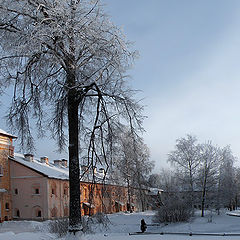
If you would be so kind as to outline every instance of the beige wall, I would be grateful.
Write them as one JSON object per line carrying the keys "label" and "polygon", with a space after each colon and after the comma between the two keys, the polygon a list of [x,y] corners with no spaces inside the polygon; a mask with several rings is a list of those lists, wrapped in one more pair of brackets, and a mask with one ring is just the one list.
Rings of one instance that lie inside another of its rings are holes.
{"label": "beige wall", "polygon": [[[52,179],[40,174],[21,164],[13,160],[10,161],[11,177],[12,206],[14,218],[27,219],[33,219],[40,220],[67,217],[69,214],[69,180]],[[81,196],[80,198],[82,206],[82,215],[95,214],[98,212],[112,213],[120,211],[127,211],[127,188],[113,185],[92,184],[85,182],[81,182],[80,189],[81,187]],[[89,201],[89,195],[92,190],[93,200]],[[136,198],[131,199],[136,207]],[[37,215],[40,210],[41,212],[41,217]],[[40,189],[38,193],[36,193],[36,189]]]}
{"label": "beige wall", "polygon": [[69,213],[69,184],[68,180],[50,179],[48,179],[48,207],[49,205],[48,213],[48,217],[52,219],[62,217],[68,217]]}
{"label": "beige wall", "polygon": [[10,220],[12,219],[12,215],[11,208],[12,210],[11,202],[12,204],[11,195],[10,174],[9,156],[13,156],[14,147],[12,145],[12,138],[9,137],[4,135],[0,135],[0,166],[1,170],[0,181],[0,222],[4,221],[5,220]]}
{"label": "beige wall", "polygon": [[[12,161],[10,162],[11,178],[12,200],[13,217],[23,219],[36,219],[40,220],[44,219],[48,219],[48,213],[47,208],[48,210],[47,191],[47,178],[44,176],[16,162]],[[19,214],[16,212],[19,211]]]}

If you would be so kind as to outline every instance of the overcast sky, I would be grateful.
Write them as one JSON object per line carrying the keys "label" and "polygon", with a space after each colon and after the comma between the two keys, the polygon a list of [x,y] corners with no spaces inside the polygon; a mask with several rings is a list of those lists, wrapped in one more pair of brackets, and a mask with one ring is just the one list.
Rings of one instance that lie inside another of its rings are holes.
{"label": "overcast sky", "polygon": [[[175,140],[188,134],[193,134],[202,142],[209,140],[221,147],[231,145],[235,157],[240,157],[240,22],[240,0],[203,0],[199,1],[185,0],[103,0],[107,12],[115,24],[122,27],[127,39],[134,42],[134,47],[140,52],[140,57],[136,62],[134,68],[130,71],[132,87],[143,91],[139,97],[144,97],[145,113],[148,117],[144,124],[146,131],[144,138],[151,151],[151,157],[156,163],[156,170],[166,166],[167,154],[174,149]],[[47,155],[51,158],[57,158],[61,156],[53,152],[50,143],[47,148],[45,139],[37,145],[37,155]],[[3,99],[0,114],[4,111],[7,102]],[[2,118],[0,128],[7,130]]]}

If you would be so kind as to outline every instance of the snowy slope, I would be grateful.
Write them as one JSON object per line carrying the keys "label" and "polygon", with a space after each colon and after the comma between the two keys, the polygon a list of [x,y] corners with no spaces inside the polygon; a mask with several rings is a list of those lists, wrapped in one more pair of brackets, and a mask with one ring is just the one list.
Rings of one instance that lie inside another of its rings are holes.
{"label": "snowy slope", "polygon": [[[81,240],[155,240],[208,240],[220,240],[218,239],[227,240],[233,240],[240,239],[240,236],[194,236],[172,235],[139,235],[129,236],[128,232],[134,232],[139,231],[140,221],[143,217],[147,224],[151,224],[153,215],[155,213],[149,211],[144,213],[132,213],[134,214],[121,213],[109,215],[109,218],[111,222],[108,229],[104,229],[100,227],[95,229],[96,233],[81,236]],[[212,217],[212,222],[209,222],[210,218],[210,212],[203,218],[197,216],[187,223],[182,223],[157,226],[148,226],[147,232],[183,232],[214,233],[240,233],[240,218],[233,216],[229,216],[224,212],[219,216],[214,213]],[[17,222],[6,222],[1,225],[0,230],[0,240],[50,240],[60,239],[46,231],[48,222],[32,222],[21,221]]]}

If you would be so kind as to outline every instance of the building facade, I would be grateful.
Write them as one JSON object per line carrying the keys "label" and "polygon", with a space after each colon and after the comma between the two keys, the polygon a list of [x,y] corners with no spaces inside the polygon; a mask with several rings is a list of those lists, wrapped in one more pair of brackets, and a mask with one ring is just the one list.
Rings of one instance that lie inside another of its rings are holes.
{"label": "building facade", "polygon": [[[14,153],[13,140],[16,137],[0,129],[0,221],[16,219],[39,220],[62,218],[69,216],[69,170],[67,164],[67,159],[55,160],[52,164],[47,157],[36,158],[30,154],[22,154]],[[120,185],[111,181],[105,177],[103,169],[95,170],[97,181],[93,182],[89,180],[89,176],[82,178],[80,182],[81,215],[92,215],[98,213],[114,213],[122,211],[137,211],[141,208],[137,198],[137,190],[132,188],[131,191],[131,196],[128,196],[129,189],[125,186]]]}
{"label": "building facade", "polygon": [[12,205],[10,175],[10,167],[9,156],[13,157],[14,153],[13,141],[16,137],[0,129],[0,222],[4,221],[5,220],[11,220],[12,218]]}
{"label": "building facade", "polygon": [[[15,154],[15,156],[10,158],[10,170],[11,182],[13,219],[29,219],[42,220],[68,217],[69,213],[69,190],[68,169],[65,160],[58,160],[54,162],[54,164],[49,163],[47,158],[36,159],[32,156],[27,155]],[[100,212],[105,213],[113,213],[128,210],[128,203],[127,188],[123,186],[100,182],[91,183],[93,182],[82,180],[80,184],[81,215],[92,215]],[[133,195],[131,199],[132,209],[134,205],[137,211],[137,204],[136,199]]]}

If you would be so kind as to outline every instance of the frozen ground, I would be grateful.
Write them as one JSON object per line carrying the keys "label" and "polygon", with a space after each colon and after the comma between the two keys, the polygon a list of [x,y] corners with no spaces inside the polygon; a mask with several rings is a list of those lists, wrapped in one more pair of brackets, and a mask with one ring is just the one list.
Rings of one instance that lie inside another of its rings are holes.
{"label": "frozen ground", "polygon": [[[152,224],[152,219],[154,212],[146,212],[144,213],[135,213],[131,214],[123,213],[109,215],[110,223],[108,229],[103,229],[99,227],[95,228],[96,233],[82,236],[81,239],[86,240],[160,240],[186,240],[190,239],[193,240],[213,240],[220,239],[224,240],[228,239],[240,239],[240,236],[197,236],[175,235],[138,235],[129,236],[129,232],[136,232],[140,230],[140,221],[143,217],[147,224]],[[213,213],[208,212],[204,218],[201,218],[199,213],[190,221],[186,223],[182,223],[156,226],[148,226],[147,232],[156,233],[165,232],[171,233],[175,232],[198,233],[240,233],[240,218],[235,216],[240,216],[240,211],[230,212],[231,213],[222,212],[219,216]],[[47,222],[17,221],[19,222],[6,222],[0,225],[0,240],[52,240],[59,239],[54,234],[50,234],[47,230]]]}

